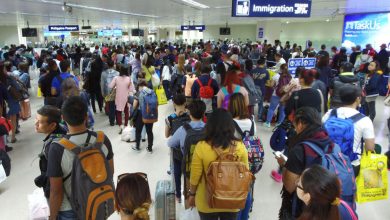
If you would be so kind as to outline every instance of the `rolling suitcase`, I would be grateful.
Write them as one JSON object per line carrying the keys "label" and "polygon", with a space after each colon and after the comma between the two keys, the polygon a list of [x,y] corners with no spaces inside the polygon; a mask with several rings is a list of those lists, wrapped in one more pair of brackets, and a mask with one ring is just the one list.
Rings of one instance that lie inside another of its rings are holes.
{"label": "rolling suitcase", "polygon": [[175,199],[175,191],[173,182],[169,180],[160,180],[162,181],[158,181],[156,188],[155,202],[155,219],[158,220],[176,220]]}

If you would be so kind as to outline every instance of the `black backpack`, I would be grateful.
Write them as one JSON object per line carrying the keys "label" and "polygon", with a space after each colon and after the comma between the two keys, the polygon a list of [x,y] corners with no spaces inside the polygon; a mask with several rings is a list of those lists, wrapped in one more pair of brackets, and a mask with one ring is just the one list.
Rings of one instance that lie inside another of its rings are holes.
{"label": "black backpack", "polygon": [[182,170],[184,174],[184,176],[189,178],[190,174],[190,168],[191,166],[193,153],[195,149],[196,144],[200,141],[204,139],[204,134],[205,128],[194,129],[188,124],[190,123],[187,123],[183,125],[183,127],[186,131],[186,135],[184,144],[183,161],[182,166]]}
{"label": "black backpack", "polygon": [[11,160],[7,152],[3,150],[0,150],[0,165],[3,165],[4,171],[5,169],[6,176],[9,176],[10,175],[11,167]]}
{"label": "black backpack", "polygon": [[[178,129],[186,124],[191,120],[188,114],[186,113],[182,114],[184,115],[178,116],[175,114],[173,114],[169,117],[171,118],[170,122],[171,126],[171,135],[173,135]],[[176,160],[180,160],[180,162],[183,158],[183,155],[181,149],[173,148],[172,147],[173,152],[172,150],[173,158]]]}

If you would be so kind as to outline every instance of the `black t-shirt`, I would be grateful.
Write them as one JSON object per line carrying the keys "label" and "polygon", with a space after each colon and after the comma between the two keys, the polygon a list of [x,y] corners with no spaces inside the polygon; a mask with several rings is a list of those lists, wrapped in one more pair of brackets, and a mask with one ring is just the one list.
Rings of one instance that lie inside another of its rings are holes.
{"label": "black t-shirt", "polygon": [[301,175],[305,169],[305,158],[304,149],[303,145],[296,145],[298,146],[294,146],[289,152],[288,155],[288,159],[285,165],[286,169],[291,172],[298,175]]}
{"label": "black t-shirt", "polygon": [[302,107],[312,107],[316,109],[320,114],[321,110],[321,97],[319,91],[311,88],[307,88],[309,89],[304,89],[297,91],[293,92],[290,98],[287,103],[285,111],[286,115],[288,115],[292,112]]}

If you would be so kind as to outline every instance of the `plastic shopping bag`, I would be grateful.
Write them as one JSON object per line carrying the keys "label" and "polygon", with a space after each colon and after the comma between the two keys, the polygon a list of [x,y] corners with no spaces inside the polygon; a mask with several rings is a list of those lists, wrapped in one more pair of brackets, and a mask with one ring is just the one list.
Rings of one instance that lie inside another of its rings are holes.
{"label": "plastic shopping bag", "polygon": [[29,209],[29,219],[32,220],[47,220],[50,213],[49,212],[49,207],[47,201],[45,197],[42,189],[36,188],[32,194],[28,195]]}
{"label": "plastic shopping bag", "polygon": [[1,183],[7,179],[7,176],[4,168],[2,164],[1,165],[1,160],[0,163],[0,183]]}
{"label": "plastic shopping bag", "polygon": [[180,219],[183,220],[200,220],[200,217],[198,212],[196,208],[189,208],[191,209],[187,209],[184,211],[183,212]]}
{"label": "plastic shopping bag", "polygon": [[42,96],[41,88],[39,86],[37,89],[37,97],[39,98],[43,97]]}
{"label": "plastic shopping bag", "polygon": [[134,142],[135,140],[135,127],[128,126],[124,128],[122,132],[121,139],[122,141],[129,142]]}
{"label": "plastic shopping bag", "polygon": [[167,99],[164,88],[160,86],[156,89],[156,93],[158,101],[158,105],[162,105],[167,104],[168,100],[167,102]]}
{"label": "plastic shopping bag", "polygon": [[379,200],[383,200],[388,198],[388,184],[387,157],[384,155],[368,152],[363,154],[361,160],[361,164],[359,176],[358,176],[356,181],[357,185],[357,197],[356,201],[360,203],[369,202]]}
{"label": "plastic shopping bag", "polygon": [[151,80],[153,88],[155,88],[159,86],[160,84],[160,79],[157,73],[156,72],[152,75]]}

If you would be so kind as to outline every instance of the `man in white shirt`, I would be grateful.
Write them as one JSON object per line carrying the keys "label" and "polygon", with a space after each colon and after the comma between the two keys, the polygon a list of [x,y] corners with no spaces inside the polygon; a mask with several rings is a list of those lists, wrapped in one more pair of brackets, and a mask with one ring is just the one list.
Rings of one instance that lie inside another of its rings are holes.
{"label": "man in white shirt", "polygon": [[275,61],[276,65],[272,68],[276,71],[279,71],[282,64],[286,64],[286,62],[283,58],[282,54],[278,53],[276,53],[275,56]]}
{"label": "man in white shirt", "polygon": [[[351,161],[355,172],[356,177],[358,173],[360,168],[360,160],[362,152],[362,138],[363,140],[366,151],[374,151],[375,145],[375,138],[374,127],[372,122],[369,117],[365,116],[359,120],[354,123],[354,135],[353,152],[358,154],[358,160]],[[350,118],[360,113],[356,109],[360,104],[361,100],[360,96],[361,92],[360,88],[352,85],[344,85],[340,91],[340,96],[342,103],[342,107],[337,108],[337,118]],[[332,111],[336,110],[336,109],[330,110],[323,116],[322,121],[324,123],[328,120]]]}

